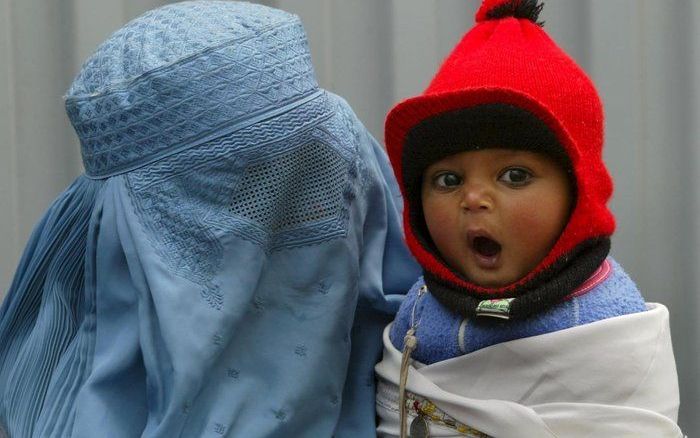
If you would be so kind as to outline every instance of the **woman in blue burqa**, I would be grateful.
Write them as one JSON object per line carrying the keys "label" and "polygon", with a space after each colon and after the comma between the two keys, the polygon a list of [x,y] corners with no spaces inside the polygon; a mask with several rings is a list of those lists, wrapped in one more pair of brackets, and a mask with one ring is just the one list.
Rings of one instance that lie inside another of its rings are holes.
{"label": "woman in blue burqa", "polygon": [[375,436],[373,367],[380,353],[380,331],[397,308],[398,300],[418,273],[400,238],[398,194],[385,154],[343,100],[317,86],[303,29],[296,16],[258,5],[228,2],[186,2],[150,11],[114,33],[87,61],[66,95],[67,112],[81,142],[85,171],[52,204],[32,234],[0,313],[0,424],[9,437],[283,437]]}

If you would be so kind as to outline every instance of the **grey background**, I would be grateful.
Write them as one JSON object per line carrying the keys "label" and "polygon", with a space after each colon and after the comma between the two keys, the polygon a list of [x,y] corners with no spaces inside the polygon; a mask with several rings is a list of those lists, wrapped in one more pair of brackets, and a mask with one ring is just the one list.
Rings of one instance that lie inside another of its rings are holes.
{"label": "grey background", "polygon": [[[545,29],[591,74],[605,102],[607,121],[605,157],[616,184],[612,207],[619,225],[613,240],[613,253],[637,282],[648,301],[661,301],[669,307],[681,390],[680,424],[690,437],[700,433],[700,388],[697,371],[700,360],[700,314],[698,246],[700,242],[700,147],[699,135],[700,3],[692,0],[549,0],[544,11]],[[25,242],[33,226],[52,199],[82,170],[77,140],[65,115],[61,98],[85,58],[114,30],[144,11],[168,1],[141,0],[0,0],[0,298],[5,294]],[[384,115],[395,102],[420,92],[451,47],[472,24],[478,0],[281,0],[260,2],[300,14],[308,33],[314,62],[321,85],[345,97],[371,131],[381,140]]]}

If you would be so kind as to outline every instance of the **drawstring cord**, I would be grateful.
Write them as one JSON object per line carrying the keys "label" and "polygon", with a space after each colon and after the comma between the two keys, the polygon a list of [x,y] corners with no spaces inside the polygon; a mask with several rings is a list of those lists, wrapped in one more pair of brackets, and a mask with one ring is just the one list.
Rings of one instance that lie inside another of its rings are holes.
{"label": "drawstring cord", "polygon": [[423,285],[418,291],[418,295],[413,305],[411,317],[411,324],[404,338],[404,345],[403,349],[400,374],[399,391],[400,433],[400,438],[407,438],[406,409],[406,387],[408,375],[408,367],[411,357],[412,352],[417,348],[418,341],[415,335],[417,328],[421,321],[415,322],[415,313],[417,305],[422,297],[427,291],[427,286]]}

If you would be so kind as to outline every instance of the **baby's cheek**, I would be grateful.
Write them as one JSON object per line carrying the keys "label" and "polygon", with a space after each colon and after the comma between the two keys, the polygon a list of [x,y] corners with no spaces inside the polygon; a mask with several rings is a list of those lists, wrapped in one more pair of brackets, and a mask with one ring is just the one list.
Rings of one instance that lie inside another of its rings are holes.
{"label": "baby's cheek", "polygon": [[435,243],[439,243],[450,236],[446,236],[452,225],[449,216],[444,214],[440,214],[438,209],[432,210],[432,214],[424,215],[424,219],[430,236]]}
{"label": "baby's cheek", "polygon": [[534,201],[530,202],[519,203],[513,211],[515,213],[511,217],[511,228],[522,242],[532,249],[533,253],[539,256],[543,251],[547,251],[554,243],[558,237],[561,231],[561,219],[559,214],[546,206],[539,205]]}
{"label": "baby's cheek", "polygon": [[430,236],[436,244],[440,244],[442,242],[454,240],[457,227],[453,219],[448,215],[432,215],[426,222]]}
{"label": "baby's cheek", "polygon": [[458,219],[455,215],[455,208],[448,201],[445,197],[439,198],[433,198],[423,199],[424,219],[429,228],[433,228],[437,231],[444,231],[446,227],[449,229],[455,227],[455,223]]}

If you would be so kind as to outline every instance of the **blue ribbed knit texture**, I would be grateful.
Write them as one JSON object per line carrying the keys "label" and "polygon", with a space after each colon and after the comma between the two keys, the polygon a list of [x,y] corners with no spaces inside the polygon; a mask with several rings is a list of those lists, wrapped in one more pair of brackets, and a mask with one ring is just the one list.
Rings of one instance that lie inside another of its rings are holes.
{"label": "blue ribbed knit texture", "polygon": [[[466,354],[498,343],[552,332],[608,318],[646,310],[644,300],[633,281],[613,259],[609,258],[612,270],[607,279],[585,294],[560,303],[535,316],[522,320],[508,321],[486,318],[465,321],[458,314],[447,309],[428,293],[423,295],[415,306],[415,321],[419,322],[416,334],[418,346],[411,357],[422,363],[429,364]],[[403,347],[403,338],[411,323],[411,317],[418,294],[418,290],[424,283],[420,277],[418,282],[411,288],[395,319],[390,334],[391,343],[400,351]],[[463,322],[462,332],[463,346],[459,344],[460,330]]]}

